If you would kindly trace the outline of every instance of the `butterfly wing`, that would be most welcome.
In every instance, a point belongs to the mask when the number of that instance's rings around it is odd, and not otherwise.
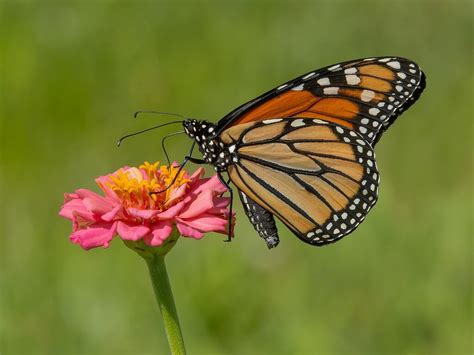
[[[407,109],[419,97],[425,86],[425,77],[417,64],[407,59],[398,57],[380,57],[355,60],[334,65],[308,73],[286,83],[237,108],[219,121],[216,133],[220,134],[227,128],[245,123],[260,121],[277,117],[299,117],[316,118],[335,123],[355,131],[362,136],[365,140],[373,145],[379,140],[382,133],[391,125],[401,112]]]
[[[317,119],[301,119],[282,118],[242,124],[226,129],[220,137],[224,143],[230,146],[234,152],[233,163],[228,168],[229,177],[239,190],[264,209],[276,216],[284,223],[302,240],[313,245],[323,245],[337,240],[348,234],[358,226],[375,203],[377,199],[379,177],[372,148],[358,133],[343,126]]]

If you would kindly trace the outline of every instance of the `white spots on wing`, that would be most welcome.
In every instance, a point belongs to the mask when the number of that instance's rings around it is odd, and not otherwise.
[[[395,61],[391,61],[387,63],[387,65],[395,69],[399,69],[401,68],[400,63],[401,62]]]
[[[387,99],[391,102],[393,102],[395,100],[394,97],[391,96]]]
[[[344,132],[344,131],[341,127],[337,126],[336,129],[337,132],[341,134],[345,133]]]
[[[389,61],[392,59],[390,58],[381,58],[383,59],[379,59],[379,63],[380,62],[384,63]]]
[[[369,123],[369,119],[365,118],[364,117],[361,121],[362,124],[368,124]]]
[[[328,124],[328,122],[321,120],[317,119],[313,119],[313,122],[319,124]]]
[[[329,88],[324,88],[323,92],[324,92],[325,95],[337,95],[339,90],[339,87],[327,87]]]
[[[235,151],[236,145],[234,144],[230,146],[229,145],[228,150],[231,154],[232,153]]]
[[[304,80],[308,79],[312,77],[317,73],[314,72],[312,72],[308,74],[301,78]]]
[[[402,72],[398,72],[397,75],[399,77],[402,79],[405,79],[406,78],[406,74]]]
[[[367,128],[366,128],[362,126],[360,128],[359,126],[359,131],[364,134],[367,133]]]
[[[399,92],[401,92],[403,89],[403,87],[399,85],[395,86],[395,89]]]
[[[371,61],[375,59],[376,58],[367,58],[363,59],[363,61]]]
[[[380,124],[376,121],[373,121],[372,123],[373,127],[376,127]]]
[[[412,84],[416,84],[416,80],[415,79],[411,79],[410,81]]]
[[[352,68],[348,68],[344,70],[344,73],[347,74],[353,74],[357,73],[357,69],[354,67],[350,67]]]
[[[385,102],[379,102],[377,106],[382,108],[383,107],[385,106]]]
[[[375,92],[371,90],[363,90],[361,94],[361,100],[365,102],[370,102],[375,96]]]
[[[414,63],[411,63],[410,62],[409,67],[414,68],[415,66],[415,64]]]
[[[297,127],[304,126],[305,124],[303,119],[296,119],[292,121],[291,124],[292,127]]]
[[[304,88],[304,84],[299,84],[301,85],[296,86],[291,89],[293,91],[302,91]]]
[[[322,86],[325,86],[330,85],[330,81],[329,78],[325,77],[326,78],[322,78],[318,80],[317,79],[317,83]]]
[[[364,146],[367,144],[361,139],[357,139],[356,142],[361,145]]]
[[[394,106],[390,104],[386,107],[390,110],[392,110]]]
[[[340,70],[340,64],[338,64],[333,66],[332,66],[327,69],[330,71],[335,71]]]
[[[414,69],[409,69],[409,72],[415,74],[417,71]]]
[[[265,124],[270,124],[282,121],[282,119],[280,118],[276,118],[274,119],[270,119],[261,121]]]
[[[361,146],[357,146],[357,149],[359,153],[363,153],[363,148]]]
[[[356,85],[360,83],[361,81],[361,79],[356,75],[346,75],[345,77],[347,84],[352,85]]]
[[[307,232],[307,237],[310,238],[311,238],[316,234],[313,232],[309,232],[308,234]]]
[[[369,112],[369,114],[373,116],[377,116],[377,114],[381,111],[377,108],[373,107],[374,108],[370,108],[368,112]]]
[[[278,90],[281,90],[288,86],[288,84],[284,84],[280,86],[276,89]]]

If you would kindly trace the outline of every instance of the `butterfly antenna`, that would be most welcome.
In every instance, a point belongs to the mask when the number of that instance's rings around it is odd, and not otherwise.
[[[175,121],[169,122],[155,126],[139,131],[126,135],[122,137],[118,140],[117,144],[118,148],[124,140],[133,136],[135,136],[152,130],[172,124],[181,123],[184,121],[178,120],[180,121]]]
[[[174,113],[165,112],[150,110],[139,110],[134,113],[134,118],[137,118],[139,115],[144,114],[157,114],[173,116],[178,117],[185,119],[186,119],[186,117],[180,114]]]
[[[171,133],[171,134],[164,136],[161,142],[162,148],[166,157],[168,164],[169,167],[171,165],[168,153],[167,152],[165,145],[165,140],[171,137],[181,134],[185,133],[184,131],[180,131],[180,132]]]
[[[172,181],[167,187],[162,190],[148,193],[150,194],[150,195],[162,193],[168,190],[176,181],[180,173],[184,167],[187,162],[188,162],[193,151],[195,145],[195,141],[194,140],[189,153],[179,167],[179,168]]]

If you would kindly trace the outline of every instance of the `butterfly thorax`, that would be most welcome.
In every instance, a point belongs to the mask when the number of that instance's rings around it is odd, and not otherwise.
[[[206,121],[201,121],[190,119],[183,122],[185,133],[196,142],[201,152],[206,163],[213,165],[215,170],[219,172],[226,171],[227,167],[230,163],[232,159],[232,153],[229,149],[220,139],[221,138],[215,136],[216,125]]]

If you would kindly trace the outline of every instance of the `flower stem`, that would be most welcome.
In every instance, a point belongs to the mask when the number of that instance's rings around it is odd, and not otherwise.
[[[184,343],[180,327],[177,313],[165,263],[165,255],[155,255],[153,257],[145,258],[147,263],[155,294],[163,319],[168,341],[172,355],[182,355],[186,354]]]

